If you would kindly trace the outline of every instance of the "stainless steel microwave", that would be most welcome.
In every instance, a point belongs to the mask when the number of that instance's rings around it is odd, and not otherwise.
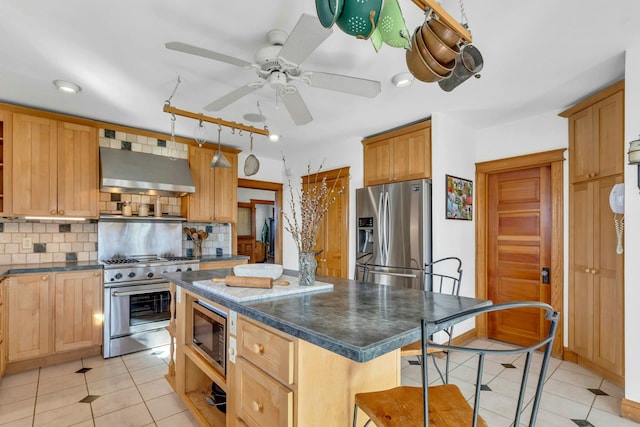
[[[193,329],[192,334],[193,346],[223,377],[226,376],[226,314],[222,311],[200,300],[195,300],[192,304],[192,308],[193,320],[192,318]]]

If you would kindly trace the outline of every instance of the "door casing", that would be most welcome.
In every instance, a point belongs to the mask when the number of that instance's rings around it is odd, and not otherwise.
[[[552,356],[561,358],[563,354],[564,335],[563,331],[564,313],[564,227],[563,222],[564,198],[563,194],[564,164],[565,160],[564,155],[566,148],[485,162],[476,163],[476,298],[488,298],[488,226],[489,222],[488,201],[488,179],[491,174],[528,168],[546,166],[550,166],[551,172],[550,180],[551,190],[551,260],[550,271],[551,305],[560,312],[560,318],[552,350]],[[476,329],[479,337],[486,337],[488,333],[488,326],[486,317],[476,319]]]

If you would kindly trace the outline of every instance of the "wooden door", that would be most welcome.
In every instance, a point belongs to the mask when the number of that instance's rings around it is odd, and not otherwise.
[[[393,138],[393,181],[403,181],[427,178],[431,177],[431,162],[430,158],[431,152],[430,127],[426,128],[404,134]]]
[[[100,273],[94,270],[56,273],[54,286],[55,292],[54,320],[55,328],[55,339],[54,348],[56,352],[81,349],[101,345],[103,325],[101,318],[102,310],[102,281]]]
[[[550,184],[550,168],[546,166],[493,174],[489,179],[489,261],[488,269],[489,277],[488,297],[495,303],[524,300],[550,302],[550,284],[542,284],[541,273],[543,268],[550,268],[551,221]],[[538,341],[546,335],[544,318],[541,313],[524,310],[506,314],[494,314],[489,316],[489,337],[500,340],[525,345]]]
[[[52,120],[20,114],[13,114],[13,129],[12,207],[14,215],[50,216],[57,215],[57,123]]]
[[[215,176],[214,183],[214,217],[216,221],[235,223],[237,220],[237,201],[238,163],[237,154],[227,152],[223,152],[224,156],[228,160],[232,167],[230,168],[215,168],[213,171]]]
[[[618,174],[622,174],[624,170],[625,156],[623,139],[624,127],[624,98],[622,90],[594,104],[592,108],[594,117],[594,139],[598,149],[595,158],[598,168],[595,172],[597,177],[604,177]],[[579,150],[574,150],[573,153],[579,153]]]
[[[349,168],[342,168],[313,175],[308,178],[303,176],[303,190],[308,192],[310,187],[320,185],[324,177],[328,190],[332,191],[331,197],[335,197],[335,201],[330,207],[319,227],[314,252],[322,251],[315,257],[318,263],[317,274],[344,278],[348,278],[348,233],[349,227],[348,223],[349,187]]]
[[[53,302],[51,296],[49,275],[39,275],[19,275],[10,279],[8,287],[8,361],[11,362],[51,354],[51,336],[52,332],[51,309]]]
[[[622,376],[624,372],[624,305],[623,254],[616,254],[617,239],[614,226],[613,215],[609,205],[609,196],[611,188],[617,183],[623,182],[623,175],[618,175],[601,179],[593,183],[594,194],[593,199],[596,204],[591,208],[594,212],[593,233],[593,263],[589,272],[593,277],[593,300],[594,304],[592,322],[596,322],[593,326],[593,361],[599,366],[617,375]],[[574,288],[577,293],[581,292],[581,282],[576,282]],[[578,311],[583,308],[577,307]]]
[[[98,218],[98,160],[98,147],[97,130],[93,127],[68,123],[59,123],[57,143],[58,149],[58,164],[57,168],[58,186],[57,197],[58,215],[63,216],[93,218]]]
[[[210,149],[190,146],[189,149],[189,164],[196,188],[196,192],[183,198],[183,212],[187,208],[183,214],[189,221],[200,222],[210,222],[214,219],[213,209],[215,185],[214,184],[214,174],[210,167],[210,162],[216,151]],[[233,203],[234,210],[236,205]]]
[[[393,176],[392,163],[392,140],[389,139],[376,142],[365,143],[363,147],[364,165],[364,186],[370,186],[390,182]]]

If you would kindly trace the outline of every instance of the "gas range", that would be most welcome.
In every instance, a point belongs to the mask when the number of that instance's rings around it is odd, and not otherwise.
[[[153,279],[161,279],[161,274],[167,272],[174,272],[199,270],[199,262],[192,258],[176,256],[167,256],[145,255],[143,256],[120,256],[99,261],[104,265],[104,283],[105,287],[109,287],[117,285],[134,285],[138,282],[147,282]]]

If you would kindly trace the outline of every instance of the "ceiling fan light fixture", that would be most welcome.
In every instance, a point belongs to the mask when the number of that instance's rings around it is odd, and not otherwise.
[[[270,133],[268,137],[270,142],[278,142],[280,138],[280,135],[276,134]]]
[[[81,87],[71,82],[66,81],[62,80],[54,80],[53,83],[59,91],[66,94],[70,94],[74,95],[80,92],[81,91]]]
[[[404,72],[397,74],[392,77],[392,82],[395,86],[400,88],[409,86],[413,81],[413,77],[410,73]]]

